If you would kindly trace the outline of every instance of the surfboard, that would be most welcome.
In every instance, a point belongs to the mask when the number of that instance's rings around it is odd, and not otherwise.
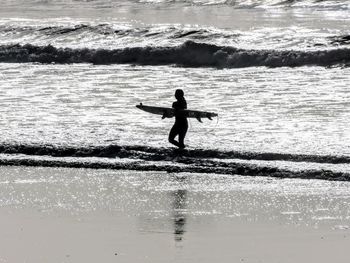
[[[163,116],[163,118],[167,117],[169,118],[174,117],[176,111],[172,108],[161,107],[151,106],[146,106],[141,103],[138,105],[136,105],[137,108],[146,112]],[[207,118],[211,121],[213,117],[217,117],[218,115],[217,113],[211,112],[193,110],[189,110],[187,109],[182,111],[184,112],[184,113],[187,118],[196,118],[200,123],[201,121],[202,123],[201,118]]]

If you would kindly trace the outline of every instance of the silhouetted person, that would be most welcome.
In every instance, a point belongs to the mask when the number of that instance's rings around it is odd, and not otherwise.
[[[184,93],[182,89],[177,89],[175,92],[175,97],[177,100],[172,104],[172,108],[176,109],[175,110],[175,122],[169,133],[169,142],[182,149],[185,148],[184,141],[188,128],[188,122],[184,112],[182,111],[187,108],[187,103],[184,97]],[[177,135],[178,137],[178,141],[174,140]]]

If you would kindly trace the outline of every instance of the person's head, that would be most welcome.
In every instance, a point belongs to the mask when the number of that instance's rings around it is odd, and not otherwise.
[[[178,100],[183,98],[184,96],[184,91],[181,89],[177,89],[175,92],[175,98]]]

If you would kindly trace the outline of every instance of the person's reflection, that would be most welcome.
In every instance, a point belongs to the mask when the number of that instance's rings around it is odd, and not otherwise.
[[[177,190],[172,193],[172,194],[174,198],[173,206],[173,210],[174,230],[174,235],[175,241],[182,241],[185,230],[186,218],[185,211],[186,207],[187,191],[185,190]]]

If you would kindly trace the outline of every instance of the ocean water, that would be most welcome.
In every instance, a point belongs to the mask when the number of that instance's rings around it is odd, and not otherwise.
[[[160,116],[148,114],[137,109],[135,104],[170,106],[174,100],[174,91],[179,88],[184,89],[189,108],[217,112],[220,116],[212,121],[205,119],[202,124],[191,118],[186,143],[190,150],[202,149],[215,151],[217,158],[222,152],[268,153],[292,156],[305,155],[315,156],[314,162],[318,162],[317,156],[342,157],[347,158],[350,154],[350,131],[348,123],[350,115],[350,95],[348,89],[350,82],[350,1],[329,1],[303,0],[299,1],[257,0],[194,0],[180,1],[160,0],[86,1],[74,0],[46,1],[2,0],[0,12],[0,141],[2,152],[12,154],[11,158],[24,158],[20,154],[33,155],[27,148],[34,145],[40,148],[35,154],[40,156],[40,149],[74,147],[73,153],[64,156],[73,157],[85,147],[147,147],[156,155],[170,146],[166,139],[174,119],[161,120]],[[350,171],[347,160],[340,170]],[[21,144],[26,150],[11,150]],[[295,163],[299,170],[305,164]]]

